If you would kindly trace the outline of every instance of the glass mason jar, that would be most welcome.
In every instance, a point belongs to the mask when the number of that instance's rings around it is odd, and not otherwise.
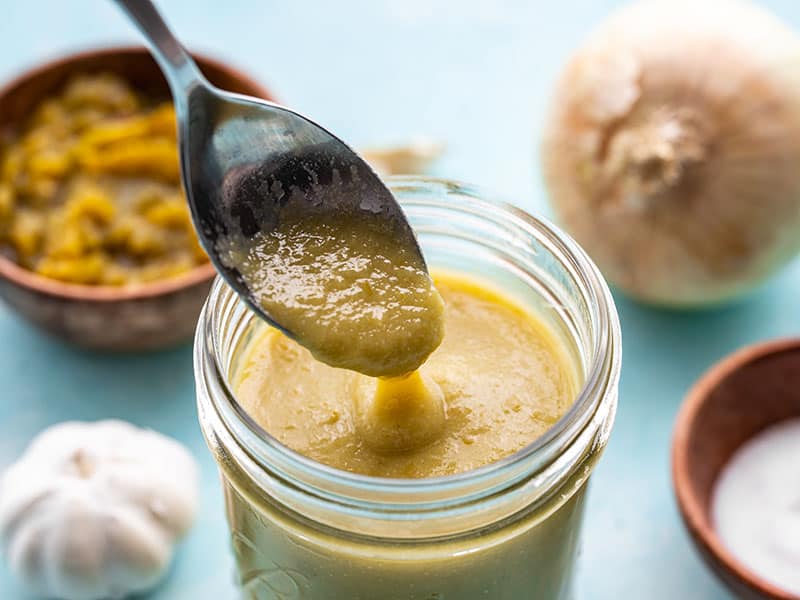
[[[408,480],[369,477],[338,470],[308,459],[284,446],[257,425],[238,404],[230,383],[246,346],[262,324],[223,282],[216,281],[199,321],[194,354],[200,424],[220,469],[242,596],[254,600],[525,600],[549,600],[567,597],[575,561],[587,481],[609,437],[616,409],[621,350],[619,324],[610,292],[593,263],[573,241],[550,224],[509,205],[488,200],[472,188],[449,181],[414,177],[389,179],[389,185],[414,227],[430,267],[479,275],[530,307],[561,336],[579,374],[581,387],[573,406],[546,434],[511,456],[475,470],[444,477]]]

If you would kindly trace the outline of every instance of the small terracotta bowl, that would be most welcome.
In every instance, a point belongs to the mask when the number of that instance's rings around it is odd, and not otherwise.
[[[0,297],[29,321],[46,331],[80,346],[103,350],[124,351],[154,349],[173,345],[188,338],[191,334],[215,273],[210,263],[198,267],[181,276],[136,286],[84,286],[47,279],[20,267],[7,258],[0,256]],[[153,97],[170,97],[167,84],[155,62],[144,47],[124,47],[93,50],[65,57],[26,72],[0,89],[0,131],[12,129],[27,118],[32,107],[49,95],[58,91],[71,76],[82,73],[112,72],[126,79],[136,90]],[[223,89],[272,100],[269,93],[254,80],[233,68],[208,58],[195,56],[200,68],[211,82]]]
[[[672,457],[673,484],[683,520],[700,554],[716,575],[740,598],[747,600],[800,600],[798,596],[788,593],[761,579],[733,557],[722,544],[715,531],[710,514],[712,492],[719,473],[735,451],[750,438],[769,426],[786,419],[800,416],[800,339],[774,341],[748,347],[726,358],[709,370],[690,391],[678,415],[673,436]]]

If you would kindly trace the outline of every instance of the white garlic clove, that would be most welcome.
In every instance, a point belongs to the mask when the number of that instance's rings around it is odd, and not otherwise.
[[[418,138],[406,144],[364,148],[358,153],[382,176],[409,174],[425,174],[433,164],[444,153],[444,144],[427,138]]]

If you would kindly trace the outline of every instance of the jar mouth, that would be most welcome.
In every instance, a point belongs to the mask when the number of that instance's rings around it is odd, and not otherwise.
[[[236,432],[235,439],[247,448],[247,454],[257,462],[275,467],[280,477],[296,483],[295,471],[303,474],[304,483],[315,482],[323,487],[330,482],[343,496],[351,497],[347,490],[356,489],[391,502],[395,498],[424,497],[435,502],[431,495],[459,493],[469,496],[472,490],[484,497],[496,485],[498,490],[514,483],[515,474],[520,480],[527,474],[551,463],[594,421],[598,428],[605,427],[603,444],[607,439],[614,413],[621,360],[620,327],[612,295],[597,268],[582,248],[565,233],[546,219],[532,215],[506,202],[488,199],[479,188],[440,178],[413,176],[393,176],[385,180],[393,192],[402,196],[400,203],[404,210],[420,206],[437,206],[489,219],[499,219],[534,239],[561,262],[577,287],[589,312],[593,338],[588,354],[583,384],[569,409],[544,434],[516,452],[496,461],[474,469],[450,475],[410,479],[376,477],[346,471],[315,461],[284,445],[258,424],[238,402],[229,382],[228,366],[222,362],[221,342],[222,320],[229,311],[219,309],[224,304],[230,304],[233,293],[218,276],[199,320],[195,348],[195,371],[201,386],[201,374],[210,366],[214,376],[205,378],[211,385],[214,406],[227,429]],[[469,201],[457,206],[436,198],[444,193],[468,197]],[[603,404],[608,408],[607,414],[598,415]]]

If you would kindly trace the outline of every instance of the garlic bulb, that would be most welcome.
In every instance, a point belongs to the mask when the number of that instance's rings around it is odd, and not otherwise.
[[[800,42],[795,34],[765,10],[739,0],[649,0],[627,6],[601,25],[571,59],[559,82],[548,120],[542,150],[544,176],[557,216],[612,282],[633,296],[648,302],[677,306],[694,306],[719,302],[745,292],[800,251]]]
[[[67,422],[46,429],[34,439],[20,459],[7,470],[0,481],[0,539],[11,570],[28,589],[42,597],[72,600],[89,600],[120,597],[151,588],[164,574],[173,556],[175,543],[187,532],[194,518],[197,496],[197,469],[193,458],[180,444],[155,432],[140,429],[121,421],[102,421],[95,423]]]

